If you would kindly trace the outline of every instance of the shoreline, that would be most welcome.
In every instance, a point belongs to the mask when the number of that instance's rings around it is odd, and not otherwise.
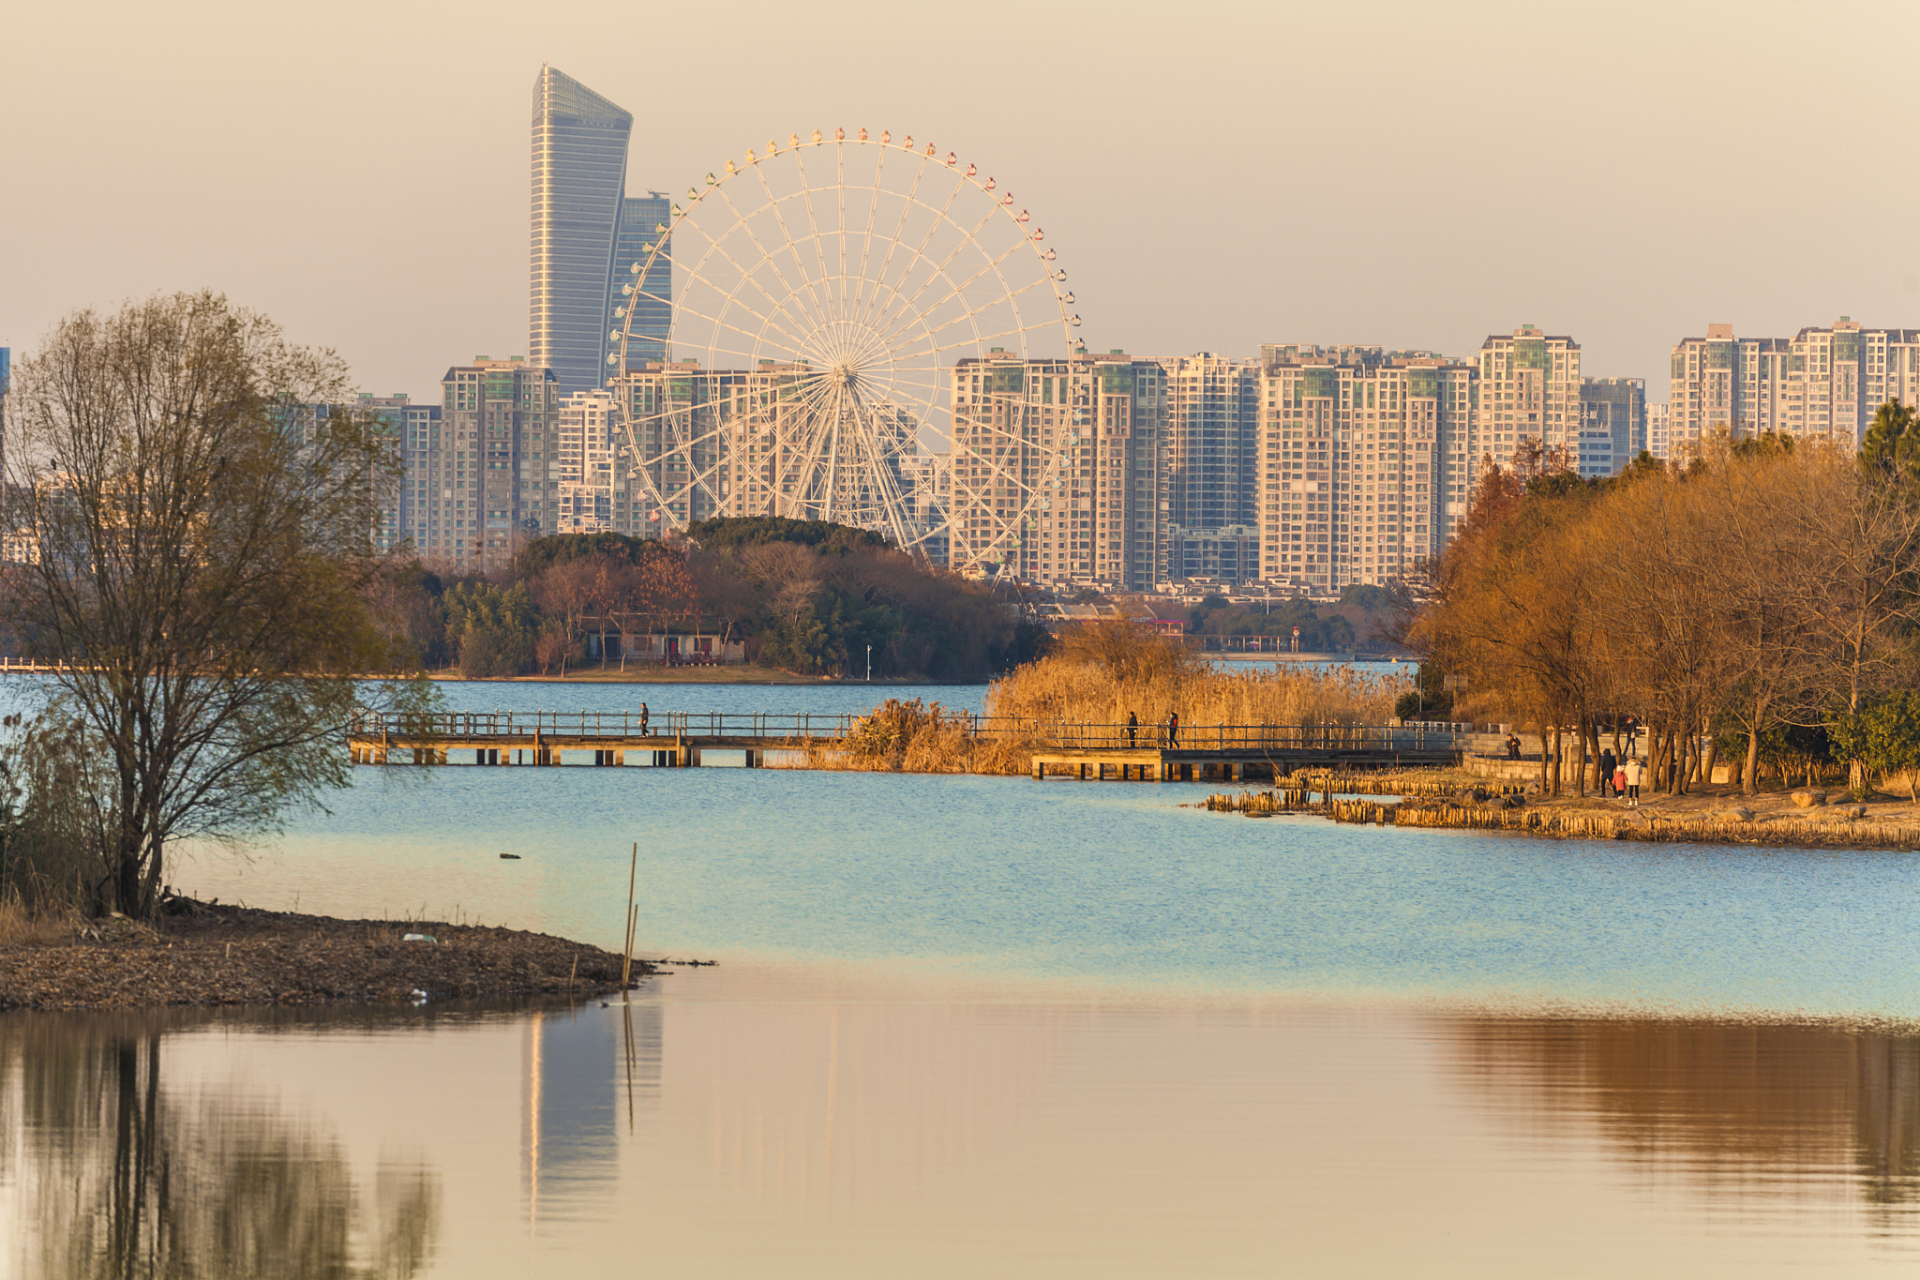
[[[1522,786],[1403,774],[1372,780],[1361,773],[1332,778],[1314,774],[1283,779],[1273,790],[1210,794],[1199,808],[1260,818],[1289,814],[1325,817],[1337,823],[1650,843],[1690,843],[1789,848],[1903,852],[1920,851],[1920,811],[1905,801],[1827,804],[1825,792],[1803,789],[1750,796],[1701,791],[1683,797],[1651,796],[1632,809],[1618,801],[1573,796],[1539,799]],[[1390,803],[1373,798],[1383,796],[1401,797]]]
[[[347,920],[177,898],[169,898],[154,926],[122,917],[27,926],[30,936],[0,945],[0,1009],[90,1010],[257,1005],[287,1006],[409,1004],[443,1000],[566,994],[595,995],[619,989],[621,956],[596,947],[530,931],[435,921]],[[659,972],[653,964],[635,958],[631,975],[636,979]],[[410,933],[432,941],[407,941]]]

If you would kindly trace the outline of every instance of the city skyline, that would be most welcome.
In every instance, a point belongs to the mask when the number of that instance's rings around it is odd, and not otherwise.
[[[921,13],[793,30],[746,4],[647,18],[647,47],[702,47],[702,30],[727,29],[726,83],[607,38],[622,16],[613,6],[581,5],[515,42],[493,40],[504,6],[331,9],[268,15],[217,4],[165,15],[111,4],[29,12],[11,21],[21,47],[45,51],[0,82],[14,120],[39,120],[48,100],[69,108],[13,138],[11,166],[27,190],[62,193],[0,209],[0,232],[16,250],[0,295],[0,343],[30,351],[62,313],[163,289],[210,287],[279,318],[297,339],[337,346],[368,390],[427,398],[450,350],[523,354],[526,262],[524,110],[527,73],[545,59],[636,115],[627,195],[682,188],[775,129],[909,126],[995,171],[1043,216],[1075,278],[1092,348],[1253,358],[1263,342],[1336,342],[1464,353],[1523,319],[1581,337],[1589,373],[1643,378],[1660,397],[1670,346],[1712,322],[1775,335],[1845,314],[1878,329],[1920,320],[1920,263],[1869,238],[1819,235],[1849,174],[1873,173],[1876,198],[1903,204],[1918,179],[1883,163],[1873,131],[1816,130],[1826,101],[1858,116],[1897,115],[1895,52],[1920,23],[1905,6],[1868,6],[1876,40],[1863,45],[1812,13],[1781,9],[1757,24],[1729,6],[1527,10],[1498,5],[1386,9],[1357,26],[1316,10],[1205,6],[1170,21],[1143,7],[1103,6],[1084,38],[1115,72],[1066,86],[1046,68],[1045,41],[1005,48],[992,12],[964,24]],[[1541,181],[1494,177],[1492,119],[1524,130]],[[332,92],[283,93],[274,51],[290,46],[335,73]],[[1022,93],[962,91],[982,64]],[[1747,198],[1788,149],[1796,180],[1770,180]],[[132,224],[115,214],[130,187],[146,212]],[[1774,124],[1750,135],[1720,125],[1759,114]],[[1060,6],[1056,23],[1086,27],[1080,8]],[[1137,270],[1143,245],[1158,245],[1153,273]]]

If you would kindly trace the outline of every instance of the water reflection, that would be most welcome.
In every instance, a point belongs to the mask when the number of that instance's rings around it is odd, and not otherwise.
[[[1593,1124],[1622,1155],[1648,1175],[1673,1170],[1716,1188],[1737,1183],[1754,1192],[1781,1186],[1784,1175],[1841,1177],[1868,1203],[1911,1214],[1920,1201],[1920,1036],[1819,1026],[1644,1020],[1516,1020],[1487,1018],[1449,1024],[1458,1068],[1502,1108],[1530,1120],[1539,1116]]]
[[[283,1112],[268,1098],[237,1095],[191,1073],[171,1081],[166,1046],[171,1033],[207,1016],[164,1013],[107,1016],[17,1015],[0,1016],[0,1129],[7,1149],[27,1152],[12,1176],[20,1223],[33,1225],[23,1256],[36,1273],[52,1277],[411,1277],[421,1272],[434,1247],[439,1211],[438,1177],[423,1163],[382,1161],[368,1184],[356,1178],[327,1122]]]
[[[614,1273],[864,1276],[1438,1275],[1673,1275],[1897,1271],[1912,1264],[1920,1200],[1920,1037],[1831,1027],[1437,1016],[1405,1009],[1029,988],[834,968],[740,966],[657,981],[632,1004],[0,1018],[0,1239],[19,1242],[0,1262],[45,1277],[250,1276],[473,1276]]]

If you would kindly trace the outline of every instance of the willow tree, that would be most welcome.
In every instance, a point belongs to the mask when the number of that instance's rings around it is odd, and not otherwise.
[[[81,888],[93,906],[146,917],[158,906],[168,844],[186,838],[232,840],[264,833],[349,778],[340,732],[364,694],[357,673],[391,670],[396,657],[369,604],[368,586],[379,566],[372,537],[382,499],[399,478],[398,442],[374,419],[354,409],[345,365],[334,353],[294,347],[269,319],[208,293],[151,297],[108,315],[79,311],[60,322],[42,348],[17,366],[9,402],[8,521],[22,549],[3,579],[6,616],[28,656],[60,664],[45,718],[81,756],[100,835],[97,868]],[[426,697],[420,683],[365,686],[373,697],[408,702]]]

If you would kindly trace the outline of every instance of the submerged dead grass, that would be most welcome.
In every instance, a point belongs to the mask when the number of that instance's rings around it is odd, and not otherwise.
[[[1055,654],[1019,668],[989,687],[978,737],[971,716],[916,701],[889,700],[858,725],[844,744],[813,743],[800,752],[799,768],[879,771],[1023,774],[1029,771],[1033,751],[1046,745],[1055,729],[1064,724],[1123,725],[1132,712],[1151,742],[1151,729],[1177,712],[1185,733],[1213,726],[1304,726],[1385,724],[1398,698],[1413,687],[1404,675],[1363,675],[1350,670],[1223,670],[1179,646],[1125,622],[1104,622],[1069,632]]]

